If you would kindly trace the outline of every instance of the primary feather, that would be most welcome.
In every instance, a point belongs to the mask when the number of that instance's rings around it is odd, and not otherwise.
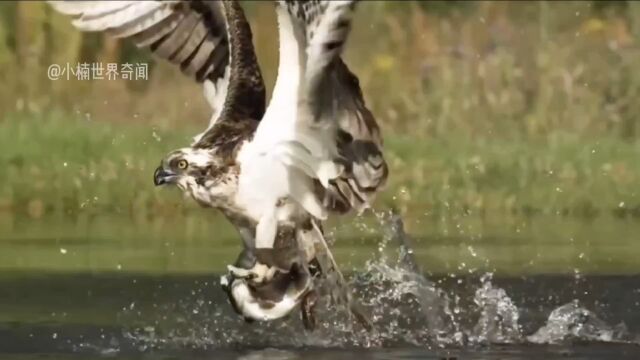
[[[115,38],[130,38],[139,47],[147,48],[155,55],[180,67],[181,71],[204,85],[204,94],[213,111],[208,127],[200,134],[194,136],[194,143],[198,142],[213,126],[221,114],[229,85],[229,39],[226,30],[226,22],[218,2],[214,1],[191,1],[181,0],[159,1],[133,1],[47,1],[55,10],[74,17],[72,24],[82,31],[104,31]],[[250,71],[254,71],[255,91],[261,94],[252,106],[255,110],[257,120],[264,113],[265,98],[265,89],[259,69],[255,67]]]

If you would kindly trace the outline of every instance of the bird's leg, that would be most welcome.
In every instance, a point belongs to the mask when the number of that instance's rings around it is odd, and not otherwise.
[[[263,215],[258,222],[256,229],[256,240],[255,244],[256,249],[272,249],[274,246],[275,240],[277,233],[277,219],[275,215],[275,209]]]
[[[246,269],[230,265],[227,266],[228,271],[236,278],[244,278],[256,283],[261,283],[269,280],[274,276],[277,269],[261,263],[257,261],[254,266],[250,269]]]
[[[255,276],[251,271],[250,267],[255,267],[256,263],[256,257],[254,251],[252,251],[246,246],[239,255],[234,265],[228,265],[227,268],[230,274],[235,278],[242,278],[249,279]],[[220,283],[224,286],[228,286],[231,281],[228,276],[224,276]]]
[[[256,230],[255,246],[256,250],[265,249],[273,249],[275,240],[277,233],[277,219],[274,211],[271,211],[261,217],[257,225]],[[274,276],[277,269],[273,267],[257,261],[251,269],[245,269],[229,265],[228,269],[233,275],[237,277],[250,279],[252,282],[259,283],[270,280]]]

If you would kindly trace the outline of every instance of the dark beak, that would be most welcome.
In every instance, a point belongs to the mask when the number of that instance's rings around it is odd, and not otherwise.
[[[154,175],[154,186],[158,186],[169,183],[172,181],[175,176],[175,174],[171,172],[167,171],[161,166],[155,170]]]

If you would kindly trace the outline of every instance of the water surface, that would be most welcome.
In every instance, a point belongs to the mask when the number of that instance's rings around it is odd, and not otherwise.
[[[634,231],[640,230],[636,222],[598,219],[588,222],[548,218],[499,220],[468,218],[453,220],[406,220],[407,227],[414,237],[406,239],[412,248],[411,257],[401,250],[397,232],[385,222],[365,221],[332,226],[337,256],[374,321],[376,331],[369,333],[350,322],[339,309],[319,306],[320,327],[311,333],[304,330],[296,312],[285,320],[248,325],[234,314],[218,286],[220,269],[235,256],[240,246],[225,223],[194,219],[182,223],[144,222],[98,217],[74,222],[3,220],[0,235],[0,359],[56,358],[61,359],[134,358],[164,359],[336,359],[360,357],[370,359],[424,358],[429,359],[636,359],[640,357],[640,280]]]

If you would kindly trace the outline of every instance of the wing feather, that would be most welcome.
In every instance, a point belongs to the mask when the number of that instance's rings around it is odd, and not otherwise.
[[[56,11],[73,17],[72,24],[81,31],[104,31],[115,38],[129,38],[139,47],[147,48],[156,56],[179,66],[183,72],[197,81],[207,83],[204,93],[210,105],[222,107],[227,97],[229,83],[230,53],[226,19],[223,13],[223,7],[219,1],[186,0],[152,1],[68,1],[47,1]],[[258,66],[242,69],[248,73],[243,76],[251,78],[258,93],[248,105],[257,108],[252,113],[259,121],[264,111],[264,102],[256,101],[262,91],[264,97],[264,84]],[[209,129],[223,109],[214,107],[213,116]],[[246,23],[243,13],[241,21]],[[242,12],[238,5],[238,13]],[[249,34],[248,42],[252,41]]]
[[[158,42],[151,46],[152,51],[160,57],[169,59],[171,62],[175,53],[183,47],[191,35],[200,20],[199,14],[195,13],[190,13],[180,21],[175,30]]]
[[[95,1],[50,1],[49,4],[57,11],[66,15],[80,15],[85,13],[91,16],[108,13],[122,9],[132,5],[135,2],[129,1],[105,1],[97,5]]]
[[[115,38],[125,38],[133,36],[166,20],[175,14],[179,14],[169,7],[163,7],[144,16],[134,21],[132,21],[120,27],[108,30],[108,33]],[[143,46],[139,42],[137,46]]]
[[[161,22],[160,22],[142,30],[135,29],[139,31],[132,35],[132,38],[138,47],[148,47],[168,34],[174,31],[178,25],[183,19],[185,17],[185,13],[181,12],[173,12],[173,13]]]
[[[350,31],[352,18],[355,8],[355,1],[323,1],[313,2],[286,2],[290,14],[296,14],[296,21],[300,24],[304,24],[307,42],[306,47],[307,59],[305,69],[305,88],[313,95],[322,80],[326,75],[326,68],[341,54]],[[310,100],[314,99],[310,95]]]
[[[200,69],[193,64],[199,64],[207,61],[208,58],[215,55],[215,49],[219,44],[222,39],[218,37],[217,41],[205,41],[201,42],[195,50],[190,54],[188,59],[184,60],[191,60],[186,62],[186,66],[182,68],[184,72],[191,75],[197,73]],[[219,53],[224,54],[226,57],[229,54],[221,48],[220,49]]]
[[[207,35],[207,30],[205,26],[202,22],[198,22],[189,37],[184,43],[180,50],[175,53],[171,58],[171,60],[179,63],[183,63],[187,59],[198,49],[204,40]]]
[[[280,32],[280,65],[273,97],[256,135],[256,142],[267,149],[278,142],[295,141],[303,145],[318,163],[328,161],[341,162],[344,166],[344,172],[327,182],[319,172],[315,178],[323,185],[321,193],[326,208],[338,212],[345,212],[351,210],[361,211],[370,206],[376,194],[386,182],[388,170],[382,151],[382,139],[379,128],[372,114],[366,106],[358,80],[341,58],[351,27],[356,1],[292,1],[284,0],[278,2],[277,10]]]
[[[102,31],[114,28],[118,28],[132,22],[136,22],[140,19],[163,8],[166,8],[171,4],[167,3],[147,2],[146,1],[130,5],[107,12],[102,11],[93,13],[89,10],[76,19],[72,21],[73,25],[82,31]]]

